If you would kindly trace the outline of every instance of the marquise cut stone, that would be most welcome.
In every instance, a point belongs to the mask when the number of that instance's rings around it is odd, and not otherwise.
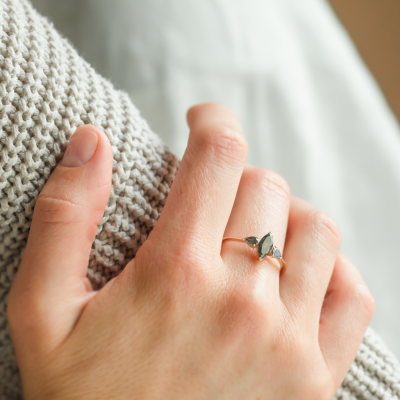
[[[244,238],[244,240],[248,245],[252,247],[256,247],[258,245],[259,241],[260,240],[256,237],[248,237]]]
[[[281,258],[282,257],[281,253],[279,249],[275,247],[274,249],[273,247],[272,253],[273,257],[277,258]]]
[[[273,236],[271,232],[270,232],[261,239],[258,245],[258,255],[260,260],[264,258],[270,254],[273,248]]]

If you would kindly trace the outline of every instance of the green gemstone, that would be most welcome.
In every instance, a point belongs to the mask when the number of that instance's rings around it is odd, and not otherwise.
[[[260,240],[256,237],[248,237],[244,238],[244,240],[248,245],[252,247],[256,247],[258,245],[259,241]]]
[[[258,255],[260,260],[261,260],[270,254],[273,248],[273,236],[271,232],[270,232],[261,239],[258,245]]]

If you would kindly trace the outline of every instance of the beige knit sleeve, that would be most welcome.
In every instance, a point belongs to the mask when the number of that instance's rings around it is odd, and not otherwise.
[[[7,295],[26,243],[36,198],[65,149],[69,139],[78,126],[84,124],[93,124],[102,128],[110,140],[114,157],[111,195],[91,251],[88,273],[93,285],[98,288],[115,275],[132,259],[147,237],[159,216],[178,166],[178,161],[155,134],[150,129],[130,100],[127,94],[114,89],[111,83],[99,76],[76,52],[68,42],[59,35],[48,21],[37,13],[26,0],[0,0],[0,7],[0,173],[0,399],[15,399],[20,397],[19,378],[6,321],[6,305]]]
[[[162,211],[170,187],[178,167],[178,161],[150,129],[125,93],[115,90],[109,82],[97,74],[55,30],[49,22],[38,14],[26,0],[0,0],[0,260],[0,400],[13,400],[22,398],[19,376],[6,319],[7,295],[20,261],[26,242],[36,198],[65,149],[72,134],[80,124],[93,124],[102,128],[110,139],[114,157],[111,195],[91,251],[88,275],[95,287],[100,287],[119,272],[134,256],[147,237]],[[400,378],[396,373],[397,363],[372,331],[368,331],[357,357],[338,395],[337,399],[389,399],[400,398]]]
[[[378,335],[370,328],[368,328],[358,352],[355,360],[352,365],[335,397],[336,400],[352,400],[356,399],[369,400],[400,400],[400,365],[398,361],[394,356],[387,348]]]

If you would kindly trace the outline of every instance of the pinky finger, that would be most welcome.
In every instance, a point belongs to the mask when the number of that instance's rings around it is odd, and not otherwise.
[[[374,309],[374,300],[363,280],[360,273],[346,256],[339,254],[336,260],[332,276],[327,291],[321,312],[319,331],[319,343],[326,362],[334,380],[339,388],[356,355],[367,327],[373,315]]]

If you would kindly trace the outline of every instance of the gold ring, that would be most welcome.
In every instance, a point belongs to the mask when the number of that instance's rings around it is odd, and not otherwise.
[[[274,258],[278,260],[280,264],[280,274],[284,273],[287,267],[285,262],[282,257],[280,250],[273,244],[273,236],[271,231],[260,240],[256,237],[251,236],[243,238],[243,239],[231,237],[223,237],[222,243],[229,240],[242,242],[253,248],[257,247],[259,260],[269,257]]]

